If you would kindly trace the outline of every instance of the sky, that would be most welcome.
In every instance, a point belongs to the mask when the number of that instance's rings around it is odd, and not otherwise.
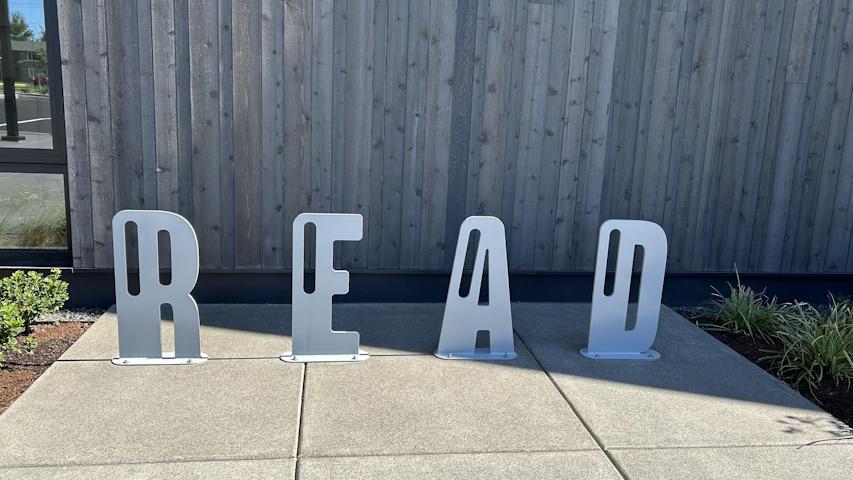
[[[39,37],[44,28],[44,13],[43,0],[9,0],[9,6],[10,16],[15,12],[20,12],[34,33],[35,38]]]

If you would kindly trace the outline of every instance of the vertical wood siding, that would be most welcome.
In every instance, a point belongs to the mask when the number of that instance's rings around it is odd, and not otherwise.
[[[111,266],[110,217],[121,208],[160,208],[188,216],[199,234],[203,269],[285,269],[290,266],[291,222],[300,211],[361,213],[366,221],[363,241],[338,245],[339,265],[360,269],[448,269],[460,222],[467,215],[496,215],[507,225],[511,268],[528,271],[591,270],[600,222],[609,218],[649,219],[662,225],[670,238],[669,271],[806,272],[853,272],[853,4],[845,0],[156,0],[69,0],[60,2],[60,34],[70,181],[74,266],[81,269]]]

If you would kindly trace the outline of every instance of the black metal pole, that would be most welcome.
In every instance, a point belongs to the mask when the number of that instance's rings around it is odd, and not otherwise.
[[[15,69],[11,46],[10,24],[8,0],[0,0],[0,55],[2,55],[2,72],[6,125],[6,134],[0,138],[5,141],[18,141],[26,139],[19,135],[16,100],[15,93]]]

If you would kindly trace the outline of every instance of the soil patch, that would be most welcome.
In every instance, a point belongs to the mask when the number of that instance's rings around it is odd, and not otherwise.
[[[45,371],[47,367],[7,367],[0,370],[0,414],[16,399]]]
[[[85,322],[66,322],[51,324],[37,324],[33,325],[29,334],[36,338],[38,344],[32,352],[28,353],[24,351],[18,352],[6,351],[6,365],[0,369],[0,413],[10,406],[12,402],[16,399],[90,327],[91,323]],[[22,348],[27,335],[23,335],[18,338],[19,344]]]

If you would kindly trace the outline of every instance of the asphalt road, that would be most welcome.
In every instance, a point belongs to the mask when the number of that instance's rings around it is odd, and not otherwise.
[[[45,95],[38,95],[18,94],[16,100],[16,104],[18,115],[19,129],[24,135],[28,132],[51,133],[51,127],[50,118],[51,114],[50,107],[50,97]],[[0,129],[5,135],[6,127],[6,123],[5,104],[0,105]],[[5,101],[4,95],[0,95],[0,100]]]

